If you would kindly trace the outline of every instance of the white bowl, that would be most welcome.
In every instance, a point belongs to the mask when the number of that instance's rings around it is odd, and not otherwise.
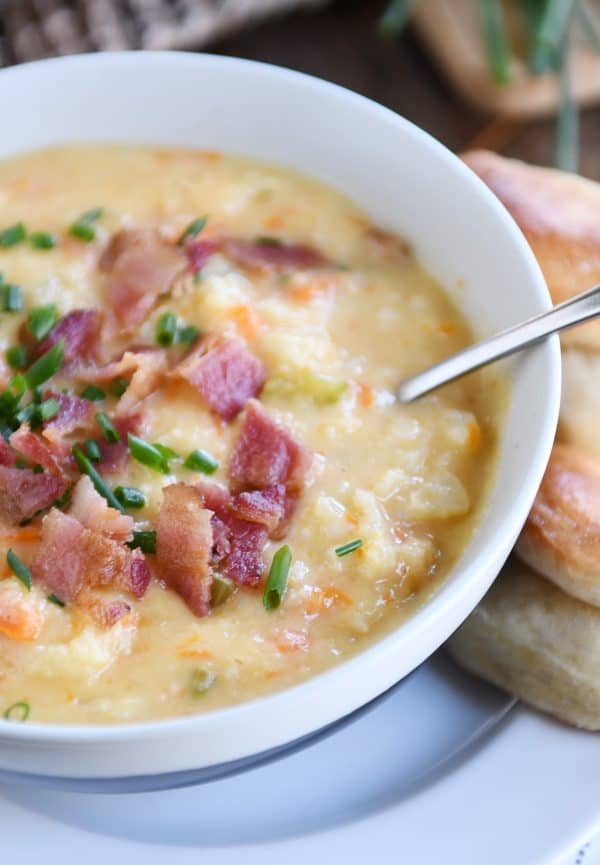
[[[485,335],[549,308],[550,300],[540,271],[517,225],[479,179],[443,146],[404,119],[366,99],[331,84],[276,67],[222,57],[176,53],[92,54],[39,62],[0,72],[1,123],[0,156],[71,141],[133,142],[217,149],[294,167],[342,190],[359,203],[373,220],[409,238],[424,266],[457,296],[479,335]],[[58,726],[0,723],[0,777],[97,789],[142,789],[188,783],[236,769],[325,728],[372,701],[423,662],[457,628],[485,593],[505,560],[526,517],[547,462],[557,422],[560,385],[559,347],[556,337],[517,360],[512,402],[503,436],[497,482],[478,533],[437,595],[400,628],[352,659],[294,688],[232,708],[175,720],[116,726]]]

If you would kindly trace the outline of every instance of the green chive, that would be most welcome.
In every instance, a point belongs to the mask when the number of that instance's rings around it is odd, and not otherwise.
[[[174,344],[177,331],[177,320],[175,315],[170,312],[166,312],[159,317],[156,325],[155,334],[155,339],[158,345],[165,347],[169,347]]]
[[[132,540],[127,545],[132,549],[140,548],[145,554],[156,554],[156,531],[152,530],[140,530],[138,531],[134,531]]]
[[[393,38],[397,37],[401,34],[409,19],[414,7],[416,0],[391,0],[387,6],[379,22],[378,28],[380,35],[389,38]]]
[[[60,369],[63,360],[65,340],[63,339],[56,343],[30,366],[24,376],[28,386],[32,388],[42,384],[49,379]]]
[[[190,677],[189,688],[190,692],[193,697],[201,697],[207,692],[214,682],[216,677],[214,673],[203,668],[197,668],[192,671]]]
[[[160,473],[165,474],[169,473],[168,459],[157,447],[128,432],[128,443],[131,454],[137,461]]]
[[[177,342],[182,345],[191,346],[196,342],[200,334],[200,330],[193,325],[188,325],[179,329],[177,333]]]
[[[198,218],[191,222],[181,235],[177,242],[179,246],[183,245],[186,240],[196,238],[204,228],[208,220],[208,216],[203,216],[205,217]]]
[[[290,547],[288,545],[284,545],[274,554],[263,595],[263,605],[266,610],[273,610],[280,606],[285,592],[289,570],[292,558]]]
[[[335,553],[338,557],[342,557],[362,547],[363,543],[362,539],[356,539],[336,548],[335,549]]]
[[[128,387],[130,383],[128,379],[124,378],[116,378],[110,385],[110,390],[111,394],[119,398],[124,394]]]
[[[185,468],[195,471],[200,471],[206,474],[212,474],[219,468],[219,463],[207,452],[201,449],[196,449],[187,456],[184,462]]]
[[[120,435],[118,431],[114,426],[107,414],[103,411],[99,411],[95,415],[96,420],[102,431],[104,437],[107,442],[114,443],[118,442],[120,439]]]
[[[115,496],[125,508],[139,509],[145,507],[146,503],[146,499],[144,495],[139,489],[133,487],[119,486],[114,489]]]
[[[6,556],[7,563],[12,572],[28,591],[31,589],[32,581],[32,575],[29,569],[13,551],[9,549]]]
[[[32,336],[38,341],[43,340],[52,329],[59,319],[59,315],[54,303],[48,305],[34,308],[28,313],[27,320],[27,328]]]
[[[96,462],[100,461],[101,457],[101,451],[97,441],[92,439],[88,439],[84,444],[84,448],[87,455],[91,460]]]
[[[35,425],[36,406],[34,403],[30,403],[18,412],[16,413],[15,417],[19,424],[27,423],[31,422],[32,426]]]
[[[103,400],[106,396],[105,392],[100,388],[95,385],[90,384],[83,389],[81,393],[81,397],[89,401],[99,401]]]
[[[30,705],[24,701],[19,701],[8,707],[3,714],[4,719],[14,721],[25,722],[29,716],[30,712]]]
[[[80,448],[76,445],[72,450],[75,459],[81,472],[89,476],[97,492],[101,495],[108,501],[109,505],[122,513],[124,512],[124,508],[96,469],[92,464],[88,457],[84,455]]]
[[[530,61],[531,70],[538,74],[558,67],[561,56],[565,36],[568,29],[575,0],[546,0],[543,11],[540,15],[538,28],[534,35],[533,46]]]
[[[81,214],[69,227],[69,233],[73,236],[85,242],[90,242],[94,240],[96,236],[96,232],[92,224],[101,217],[103,212],[102,208],[95,208]]]
[[[171,448],[161,443],[153,442],[153,447],[160,452],[163,457],[167,460],[175,459],[179,459],[178,454]]]
[[[211,604],[212,608],[222,605],[231,595],[234,589],[234,585],[232,581],[217,574],[215,574],[211,586]]]
[[[58,241],[57,236],[51,233],[38,231],[40,232],[32,232],[29,237],[29,241],[32,247],[39,250],[48,250],[56,247]]]
[[[56,594],[52,593],[47,596],[47,600],[52,603],[59,607],[63,608],[66,606],[65,602],[60,599]]]
[[[11,312],[18,312],[22,310],[23,304],[21,289],[19,285],[6,283],[1,286],[2,300],[2,306],[4,311]]]
[[[55,398],[49,398],[40,403],[37,409],[37,414],[39,418],[40,422],[46,422],[57,416],[60,410],[60,404]]]
[[[19,222],[1,231],[0,232],[0,247],[5,248],[11,247],[24,241],[26,237],[26,232],[23,223]]]
[[[11,346],[6,350],[5,355],[7,361],[10,366],[17,369],[22,369],[28,364],[28,356],[26,348],[22,346]]]
[[[484,38],[486,42],[490,72],[496,83],[505,84],[510,80],[510,64],[511,54],[505,27],[504,16],[500,0],[479,0],[481,18]]]
[[[102,207],[95,207],[84,212],[78,217],[77,221],[79,222],[92,223],[98,221],[103,215],[104,211]]]

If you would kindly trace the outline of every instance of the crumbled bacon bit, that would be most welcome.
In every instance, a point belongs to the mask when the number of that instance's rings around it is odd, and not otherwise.
[[[125,542],[129,541],[133,538],[134,520],[130,515],[123,514],[114,508],[109,506],[105,498],[98,493],[87,475],[82,475],[73,488],[69,510],[69,514],[75,518],[85,527],[91,530],[97,531],[116,541]]]
[[[48,390],[44,395],[44,399],[52,398],[58,402],[59,408],[58,414],[44,424],[43,431],[44,437],[53,443],[60,443],[63,436],[68,435],[76,431],[87,429],[93,423],[94,410],[93,405],[88,401],[79,397],[72,393],[67,393]]]
[[[0,466],[0,522],[10,525],[18,525],[24,520],[29,519],[37,513],[53,504],[56,499],[63,495],[67,487],[66,481],[62,478],[46,472],[36,473],[29,469],[18,469],[4,466]]]
[[[155,391],[164,379],[168,369],[168,355],[166,351],[152,346],[136,346],[124,352],[121,357],[101,366],[84,367],[79,369],[77,373],[80,380],[97,384],[106,384],[118,378],[130,379],[127,388],[118,401],[115,411],[116,416],[129,414],[143,399]]]
[[[227,238],[222,243],[223,252],[229,259],[240,266],[262,271],[289,269],[311,269],[327,266],[330,262],[321,252],[307,245],[301,244],[292,244],[274,241],[256,240],[247,240],[235,238]]]
[[[20,453],[32,466],[39,465],[49,472],[59,477],[63,475],[62,469],[57,454],[48,442],[39,434],[32,431],[27,423],[23,423],[16,431],[11,434],[9,441],[12,448]]]
[[[278,531],[285,517],[286,507],[285,509],[286,490],[284,484],[277,484],[262,490],[255,490],[241,493],[233,498],[229,506],[233,513],[240,518],[247,521],[261,524],[265,526],[271,537]]]
[[[234,419],[251,397],[256,396],[261,390],[266,378],[266,372],[261,362],[251,354],[242,342],[234,338],[225,338],[212,345],[203,344],[195,350],[176,367],[173,374],[186,379],[199,393],[213,411],[226,421],[230,421]]]
[[[139,435],[143,427],[143,419],[141,414],[137,413],[126,416],[115,418],[113,424],[120,436],[120,441],[113,443],[107,441],[103,438],[97,440],[101,455],[100,461],[96,464],[99,471],[110,474],[115,473],[123,469],[129,458],[129,451],[127,443],[128,432]]]
[[[96,359],[99,343],[99,338],[102,321],[102,313],[95,309],[84,309],[80,310],[73,310],[61,318],[36,348],[34,356],[39,357],[61,340],[65,342],[63,359],[65,366],[74,362],[89,361]]]
[[[13,466],[15,462],[15,457],[14,453],[8,444],[2,436],[0,436],[0,465],[9,466]]]
[[[188,241],[185,245],[185,252],[188,259],[191,272],[195,274],[199,272],[209,259],[219,249],[219,242],[217,238],[203,238]]]

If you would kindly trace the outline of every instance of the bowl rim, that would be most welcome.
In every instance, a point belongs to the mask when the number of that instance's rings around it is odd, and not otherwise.
[[[448,598],[448,581],[397,629],[371,641],[361,650],[326,670],[282,690],[209,712],[144,721],[83,724],[29,722],[0,724],[0,743],[90,745],[153,741],[170,734],[183,734],[223,718],[236,719],[241,726],[258,708],[284,716],[286,702],[292,704],[301,694],[304,701],[316,700],[337,679],[342,679],[351,667],[359,669],[360,663],[376,654],[380,656],[380,663],[393,662],[398,632],[406,640],[426,626],[425,619],[430,619],[428,628],[444,632],[445,636],[427,651],[426,658],[460,625],[493,581],[479,579],[478,599],[472,604],[468,599],[472,592],[471,584],[477,583],[475,571],[485,571],[485,565],[506,559],[529,510],[550,454],[558,419],[561,385],[561,362],[558,336],[553,336],[536,349],[545,355],[547,386],[542,408],[545,419],[544,431],[532,455],[528,476],[523,478],[511,512],[503,520],[494,539],[467,569],[461,569],[461,555],[448,575],[455,578]],[[227,69],[251,70],[255,73],[287,80],[293,86],[312,89],[317,99],[325,93],[354,105],[359,113],[373,113],[397,127],[403,135],[411,136],[462,177],[463,182],[472,186],[508,232],[525,265],[542,311],[551,307],[550,296],[540,268],[523,234],[509,213],[482,180],[452,152],[430,134],[394,111],[345,87],[309,74],[273,64],[241,58],[182,51],[110,51],[48,58],[2,69],[0,75],[3,80],[20,77],[34,71],[102,64],[108,62],[120,65],[126,73],[130,66],[164,64],[202,66]],[[375,695],[382,693],[409,673],[395,678]],[[367,694],[354,708],[367,704],[374,697]],[[349,712],[336,713],[333,720],[345,717]]]

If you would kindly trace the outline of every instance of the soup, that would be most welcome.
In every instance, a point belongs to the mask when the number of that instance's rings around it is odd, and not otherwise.
[[[115,723],[196,713],[231,705],[290,686],[342,661],[403,620],[440,585],[476,530],[493,473],[503,401],[501,384],[489,373],[478,373],[408,407],[394,404],[394,383],[461,348],[473,339],[460,312],[438,284],[423,270],[404,241],[378,228],[342,195],[296,173],[219,153],[117,146],[77,146],[32,153],[0,163],[0,230],[2,389],[0,396],[0,702],[7,719],[66,723]]]

